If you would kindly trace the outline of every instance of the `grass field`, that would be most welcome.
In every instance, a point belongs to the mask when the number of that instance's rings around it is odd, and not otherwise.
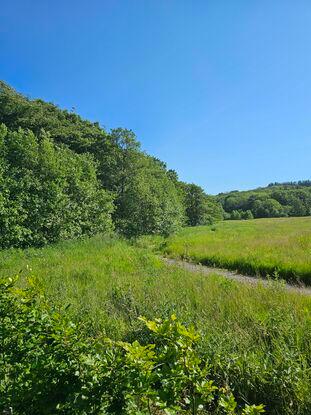
[[[136,317],[143,315],[149,318],[166,317],[174,312],[185,323],[193,322],[202,334],[201,353],[208,358],[213,376],[220,384],[230,384],[240,402],[265,403],[269,414],[280,415],[306,415],[311,413],[311,298],[285,291],[279,283],[271,283],[269,287],[259,286],[255,289],[249,285],[227,280],[216,275],[209,277],[166,265],[156,256],[148,250],[131,245],[124,241],[97,237],[92,239],[64,243],[40,249],[8,250],[0,253],[0,270],[2,275],[13,275],[20,272],[20,284],[24,284],[27,278],[34,275],[49,301],[76,321],[83,321],[86,332],[92,336],[104,335],[116,339],[145,340],[146,332]],[[240,229],[250,223],[231,223],[216,225],[220,229],[236,226]],[[197,235],[206,233],[206,229],[200,228]],[[254,221],[251,226],[260,222]]]
[[[176,235],[168,238],[164,252],[170,256],[183,258],[206,265],[214,265],[236,270],[246,274],[272,276],[276,273],[283,278],[290,280],[300,280],[307,284],[311,284],[311,217],[295,218],[261,219],[243,221],[224,221],[215,225],[192,228],[186,228]]]

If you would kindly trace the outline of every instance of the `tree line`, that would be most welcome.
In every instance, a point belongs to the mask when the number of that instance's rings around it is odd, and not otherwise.
[[[267,187],[245,192],[234,191],[213,196],[207,195],[199,185],[180,181],[176,172],[167,168],[164,162],[145,153],[132,130],[119,128],[108,131],[97,122],[91,122],[70,111],[61,109],[55,105],[39,99],[30,99],[17,92],[8,85],[0,81],[0,248],[35,246],[41,246],[47,243],[99,233],[117,232],[128,237],[135,237],[144,234],[155,234],[168,235],[184,226],[206,225],[222,219],[248,219],[264,217],[299,216],[311,215],[311,180],[283,183],[271,183]]]
[[[30,99],[18,93],[4,82],[0,82],[0,248],[38,246],[60,240],[98,233],[118,232],[128,237],[133,237],[144,234],[158,234],[167,235],[186,225],[204,225],[223,218],[223,208],[215,198],[206,194],[201,187],[180,181],[176,172],[168,169],[165,163],[141,150],[140,144],[132,131],[120,128],[107,131],[96,122],[85,120],[75,113],[57,107],[40,99]]]
[[[311,181],[307,180],[298,182],[274,183],[270,184],[266,187],[248,191],[236,191],[219,194],[216,198],[221,204],[225,212],[225,219],[246,219],[272,217],[308,216],[311,215],[311,189],[310,185]]]

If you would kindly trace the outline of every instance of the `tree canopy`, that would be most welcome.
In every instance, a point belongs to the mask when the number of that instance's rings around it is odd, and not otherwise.
[[[63,239],[101,232],[111,232],[113,228],[118,232],[130,237],[149,233],[167,235],[186,224],[193,225],[203,224],[222,219],[222,209],[220,203],[206,194],[200,187],[179,182],[177,173],[167,169],[166,164],[142,151],[134,133],[124,128],[119,128],[107,131],[96,122],[91,122],[70,111],[62,110],[55,105],[39,99],[32,100],[20,94],[4,83],[0,81],[0,115],[1,135],[0,176],[0,243],[1,247],[39,245]]]
[[[167,235],[186,225],[193,226],[209,224],[222,218],[245,219],[264,217],[297,216],[311,215],[311,181],[272,183],[266,187],[244,192],[237,191],[211,196],[207,195],[199,185],[181,182],[176,172],[167,168],[164,162],[145,153],[132,130],[120,128],[107,131],[97,122],[91,122],[82,118],[77,114],[38,99],[30,99],[18,93],[4,82],[0,82],[0,247],[40,245],[60,240],[98,233],[108,233],[114,230],[130,238],[144,234],[158,234]]]
[[[241,192],[237,191],[219,194],[217,198],[222,205],[226,213],[226,218],[237,219],[241,219],[245,218],[245,213],[250,212],[254,218],[273,217],[298,216],[307,216],[311,215],[311,191],[310,180],[295,182],[288,182],[283,184],[277,183],[271,184],[264,188],[260,188],[253,190]]]

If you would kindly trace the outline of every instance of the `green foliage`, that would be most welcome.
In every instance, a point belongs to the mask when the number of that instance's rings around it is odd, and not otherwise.
[[[253,208],[254,216],[258,218],[273,217],[280,217],[285,216],[285,211],[282,206],[278,201],[274,199],[269,198],[265,200],[256,200],[253,205]]]
[[[270,185],[266,188],[248,192],[232,192],[215,197],[207,196],[199,186],[180,182],[175,171],[167,170],[165,163],[147,155],[140,150],[140,145],[132,131],[120,128],[107,132],[97,122],[93,123],[83,119],[75,113],[60,109],[56,106],[38,99],[33,101],[21,95],[4,83],[0,81],[0,123],[4,123],[10,131],[16,131],[20,128],[32,131],[37,141],[43,130],[47,132],[51,141],[64,150],[64,145],[81,158],[82,153],[90,164],[96,162],[96,178],[102,188],[106,206],[106,230],[111,212],[111,197],[107,194],[113,194],[114,206],[113,221],[118,231],[128,236],[136,236],[146,234],[158,234],[167,235],[177,230],[185,223],[191,226],[204,225],[226,218],[237,219],[246,219],[258,217],[302,216],[311,214],[311,187],[305,182]],[[7,209],[18,222],[15,226],[14,236],[2,246],[22,245],[18,240],[27,240],[26,244],[35,244],[46,239],[46,236],[36,235],[36,231],[30,230],[22,225],[24,212],[17,202],[13,202]],[[68,228],[60,238],[77,236],[82,233],[94,233],[96,226],[89,232],[91,222],[83,218],[80,222],[86,222],[86,232],[79,225],[66,224]],[[30,161],[35,150],[30,143],[23,140],[19,145],[18,153],[25,152],[24,156],[18,155],[18,160],[22,161],[23,157]],[[92,202],[95,216],[102,207]],[[90,178],[90,187],[94,186],[94,179],[87,176],[84,185]],[[80,212],[88,212],[88,208],[81,207]],[[4,203],[1,195],[0,208]],[[36,177],[38,182],[45,177]],[[50,226],[49,219],[43,222]],[[72,213],[76,209],[76,205],[71,209]],[[51,240],[56,240],[60,237],[52,237]],[[44,163],[41,159],[36,164]],[[60,203],[67,204],[62,199]],[[97,200],[102,201],[100,195]]]
[[[4,248],[12,246],[24,247],[31,245],[39,246],[50,242],[103,232],[110,232],[112,228],[111,214],[113,210],[112,198],[107,192],[100,188],[96,176],[96,171],[94,163],[90,156],[75,154],[67,148],[55,146],[48,134],[42,131],[37,138],[31,131],[20,130],[12,132],[3,125],[0,128],[0,185],[1,192],[0,205],[0,246]]]
[[[20,94],[3,82],[0,81],[0,123],[6,124],[8,128],[15,131],[20,128],[32,130],[35,135],[39,135],[42,129],[49,132],[53,140],[58,144],[65,144],[71,148],[74,152],[81,153],[86,151],[92,145],[100,141],[105,141],[107,133],[100,127],[98,123],[93,123],[83,119],[78,115],[72,112],[65,110],[61,110],[55,105],[51,103],[47,103],[39,99],[31,100]]]
[[[191,226],[205,225],[213,223],[215,221],[223,219],[223,211],[219,203],[213,198],[205,194],[202,188],[194,184],[180,183],[184,199],[186,217],[187,219],[187,224]]]
[[[238,210],[234,210],[231,212],[230,219],[235,220],[240,220],[241,218],[241,212],[243,211]]]
[[[247,406],[240,412],[231,392],[228,400],[228,392],[214,385],[213,380],[209,379],[208,365],[200,359],[196,349],[200,337],[193,328],[187,328],[177,320],[174,314],[169,320],[142,320],[153,334],[155,343],[143,345],[136,341],[131,343],[94,340],[81,335],[78,327],[48,307],[44,302],[37,302],[37,293],[33,285],[24,290],[15,289],[13,279],[0,280],[0,345],[0,391],[1,395],[0,410],[25,415],[68,414],[177,414],[218,413],[217,407],[221,407],[224,414],[255,414],[261,412],[260,407]],[[260,410],[254,413],[254,408]]]
[[[309,415],[311,410],[311,374],[309,369],[311,356],[311,297],[286,290],[281,282],[271,281],[267,286],[238,283],[213,274],[207,275],[166,264],[149,251],[124,241],[97,237],[64,242],[38,249],[32,248],[24,250],[12,249],[0,252],[0,275],[9,276],[21,272],[18,286],[26,286],[26,278],[36,274],[38,283],[48,302],[59,313],[64,314],[77,325],[80,337],[109,338],[131,343],[137,340],[141,346],[159,343],[137,318],[142,315],[151,321],[156,315],[164,321],[174,312],[188,329],[194,324],[202,337],[194,346],[200,360],[208,363],[209,370],[207,379],[214,380],[214,385],[231,390],[240,406],[246,403],[265,403],[268,413],[272,415]],[[247,253],[247,243],[261,258],[267,254],[251,244],[262,241],[263,235],[272,243],[277,241],[271,252],[276,253],[275,247],[280,245],[278,237],[285,234],[293,241],[291,222],[299,234],[294,245],[301,244],[300,252],[297,248],[289,259],[296,268],[298,259],[307,253],[308,245],[307,233],[303,239],[301,229],[308,229],[307,218],[295,219],[277,219],[218,223],[215,231],[211,232],[213,238],[220,238],[227,249],[222,253],[238,255]],[[123,396],[118,386],[123,384],[123,378],[117,378],[111,385],[109,395],[115,397],[114,408],[122,403]],[[114,375],[124,373],[117,370],[118,359],[109,359],[108,363]],[[200,242],[203,228],[195,227],[190,230]],[[255,224],[261,225],[262,231],[256,230],[257,238],[250,238]],[[232,242],[232,234],[239,236],[236,246]],[[212,249],[214,245],[209,238],[206,244]],[[188,250],[190,253],[192,241],[188,239]],[[240,245],[240,252],[235,250]]]
[[[247,211],[239,210],[233,210],[229,215],[228,212],[226,217],[225,215],[225,219],[239,220],[243,219],[247,220],[254,219],[253,215],[251,210],[245,210]]]
[[[95,173],[98,187],[99,183],[108,200],[107,194],[113,195],[115,209],[113,215],[113,221],[117,230],[129,237],[147,234],[156,234],[167,235],[177,230],[185,223],[185,208],[184,201],[177,175],[167,169],[165,163],[147,155],[140,150],[140,145],[132,131],[120,128],[107,132],[96,123],[92,123],[71,112],[65,111],[52,104],[39,100],[31,100],[17,93],[4,83],[0,81],[0,122],[4,123],[10,131],[17,131],[21,127],[25,132],[30,130],[36,139],[42,135],[42,130],[47,132],[51,140],[63,154],[66,146],[68,155],[68,149],[80,159],[96,165]],[[205,197],[204,220],[209,221],[221,211],[220,206],[212,200]],[[68,223],[70,237],[80,233],[79,224],[75,230]],[[36,151],[32,147],[23,149],[23,145],[27,146],[26,141],[19,143],[20,151]],[[95,180],[93,173],[85,178],[85,184],[90,179],[90,186],[94,185]],[[99,207],[93,204],[93,208],[100,210],[101,197],[98,197]],[[107,214],[112,213],[107,199]],[[29,237],[27,244],[36,244],[35,239],[32,243]],[[80,212],[88,212],[81,205]],[[74,212],[77,206],[73,206],[69,211]],[[23,229],[17,228],[16,232],[22,233]],[[16,212],[17,217],[21,216],[22,212]],[[37,177],[38,183],[44,177]],[[16,236],[18,240],[23,236]],[[38,165],[44,161],[39,160]],[[45,222],[43,217],[40,222]],[[43,239],[38,235],[38,240]],[[4,246],[9,246],[9,242]]]
[[[307,216],[311,215],[311,189],[308,181],[299,181],[301,182],[286,183],[282,184],[278,183],[272,184],[264,188],[259,188],[254,190],[241,192],[237,191],[226,193],[222,193],[217,196],[217,200],[221,203],[225,211],[230,214],[225,218],[234,219],[244,219],[243,215],[249,210],[255,218],[291,216]],[[236,212],[241,213],[240,218]]]
[[[243,212],[243,214],[241,218],[242,219],[248,220],[253,219],[254,219],[254,217],[251,210],[245,210],[247,211]]]
[[[129,148],[125,141],[123,145],[125,162],[120,164],[124,166],[119,183],[116,189],[116,211],[114,216],[117,229],[127,236],[135,236],[147,234],[160,234],[166,236],[174,232],[180,228],[184,220],[184,211],[182,200],[174,183],[170,178],[163,164],[152,158],[137,152],[136,148]],[[122,133],[118,131],[118,137]]]

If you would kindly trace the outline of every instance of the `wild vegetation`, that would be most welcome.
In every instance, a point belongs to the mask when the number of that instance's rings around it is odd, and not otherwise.
[[[154,337],[152,344],[141,345],[137,340],[132,343],[122,342],[113,342],[108,339],[100,341],[80,336],[77,327],[58,314],[50,311],[48,307],[37,303],[34,290],[15,290],[12,281],[0,281],[0,312],[6,316],[0,329],[2,344],[0,364],[1,376],[0,390],[2,396],[0,409],[20,414],[120,414],[189,413],[194,414],[203,413],[244,414],[258,414],[264,412],[262,405],[246,405],[240,412],[232,393],[224,388],[218,388],[209,377],[208,363],[201,360],[196,349],[200,337],[192,327],[187,328],[176,320],[176,315],[165,321],[151,321],[141,318]]]
[[[94,391],[109,393],[109,400],[127,395],[117,388],[118,381],[123,389],[125,381],[117,377],[111,385],[114,389],[107,390],[102,376],[119,373],[110,360],[110,371],[105,365],[107,360],[112,358],[105,348],[103,361],[97,356],[98,348],[91,347],[89,342],[101,342],[108,337],[114,342],[122,341],[130,344],[139,341],[138,351],[150,344],[156,344],[154,352],[158,357],[163,344],[138,317],[145,316],[147,320],[161,319],[166,322],[169,316],[176,314],[179,322],[188,329],[193,325],[200,338],[193,346],[202,371],[207,363],[208,371],[205,378],[226,393],[232,393],[238,406],[230,412],[241,411],[245,404],[264,404],[268,414],[307,415],[311,409],[310,371],[311,347],[311,297],[285,291],[281,283],[273,282],[267,287],[259,285],[256,290],[250,285],[227,280],[216,275],[209,277],[167,265],[148,249],[131,245],[126,241],[95,237],[89,239],[62,243],[38,249],[34,248],[24,250],[12,249],[0,253],[1,274],[5,277],[19,273],[18,287],[28,288],[26,280],[30,278],[41,293],[37,303],[44,307],[52,307],[52,320],[64,318],[73,322],[66,338],[61,328],[57,328],[56,342],[44,349],[41,345],[45,338],[46,328],[41,328],[41,311],[35,311],[35,317],[27,318],[24,329],[20,331],[12,315],[14,308],[2,312],[1,316],[12,316],[5,321],[16,329],[8,328],[7,339],[33,339],[33,343],[21,363],[20,372],[13,372],[0,387],[12,388],[11,381],[19,388],[18,400],[25,392],[33,405],[40,396],[40,387],[47,393],[50,378],[57,392],[63,379],[59,374],[64,374],[69,390],[72,379],[74,391],[59,399],[72,399],[77,394],[79,403],[81,395],[98,397]],[[119,376],[134,376],[126,383],[138,400],[139,396],[147,397],[132,379],[142,380],[136,371]],[[184,405],[185,390],[190,391],[180,383],[175,403],[185,409],[192,409]],[[33,352],[34,357],[41,352],[42,366],[37,366],[27,359]],[[81,350],[81,378],[73,373],[74,368],[79,364]],[[128,363],[124,364],[124,347],[116,355],[122,354],[120,365],[129,368]],[[95,376],[95,386],[89,385],[89,376]],[[145,360],[138,355],[136,364],[143,365]],[[56,371],[49,377],[46,367]],[[214,404],[218,401],[218,392],[213,392],[215,396]],[[21,355],[10,356],[17,362]],[[2,355],[2,365],[9,358]],[[33,390],[29,377],[37,386]],[[115,413],[132,413],[125,409]],[[49,395],[49,403],[57,395]],[[210,413],[217,413],[216,409],[209,409]],[[41,372],[41,383],[36,383]],[[45,316],[42,324],[49,321]],[[72,343],[77,344],[71,352]],[[9,347],[12,353],[17,348]],[[67,408],[62,413],[71,413]],[[68,358],[74,354],[73,362]],[[36,327],[39,331],[32,335]],[[54,353],[61,353],[54,358]]]
[[[90,235],[100,232],[106,233],[113,229],[111,217],[113,210],[113,201],[111,195],[100,187],[97,182],[95,169],[91,159],[85,155],[78,155],[63,147],[55,147],[49,136],[43,131],[38,140],[30,130],[9,131],[3,124],[0,128],[0,181],[1,185],[0,202],[0,246],[4,247],[17,246],[41,245],[63,239],[78,237],[85,234]]]
[[[217,196],[217,200],[221,203],[224,210],[226,219],[232,219],[236,220],[241,219],[264,218],[271,217],[288,217],[311,216],[311,193],[310,180],[304,181],[279,183],[270,183],[267,187],[246,191],[234,191],[226,193],[222,193]]]
[[[169,238],[166,243],[164,249],[168,255],[184,258],[207,265],[214,265],[239,271],[243,273],[264,276],[268,274],[272,277],[277,276],[294,282],[301,281],[307,284],[311,284],[311,217],[299,218],[260,219],[249,221],[230,221],[220,222],[213,226],[205,227],[187,228]]]
[[[310,216],[310,182],[277,184],[245,194],[235,192],[214,197],[207,195],[198,185],[181,182],[176,172],[167,168],[165,163],[143,152],[133,132],[122,128],[106,131],[98,123],[85,120],[73,112],[62,110],[53,104],[26,98],[1,81],[0,89],[0,412],[19,415],[86,414],[144,415],[205,414],[257,415],[266,411],[273,415],[308,415],[311,411],[310,367],[311,357],[311,301],[309,297],[287,292],[279,281],[255,288],[214,275],[209,277],[166,265],[154,252],[160,252],[208,264],[215,264],[249,273],[273,274],[292,279],[310,280],[310,218],[224,222],[222,218],[247,219],[264,216]],[[186,224],[193,227],[181,230]]]
[[[210,224],[223,218],[248,219],[255,217],[299,216],[310,215],[311,197],[308,181],[283,185],[273,184],[266,188],[248,192],[232,192],[215,197],[209,196],[198,185],[181,182],[176,172],[168,169],[163,162],[143,152],[133,132],[122,128],[106,131],[98,123],[84,120],[78,115],[38,99],[32,100],[19,94],[3,82],[0,82],[0,229],[0,248],[34,246],[41,246],[47,243],[101,232],[110,233],[112,229],[129,237],[145,234],[161,234],[166,236],[186,225],[194,226]]]
[[[186,224],[206,224],[222,218],[223,212],[219,203],[204,193],[201,187],[180,182],[176,172],[167,169],[165,163],[141,151],[140,145],[132,131],[120,128],[108,132],[95,123],[84,120],[76,114],[59,108],[41,100],[31,100],[19,94],[1,81],[0,86],[0,164],[0,247],[5,248],[11,247],[40,246],[50,242],[98,233],[109,233],[114,226],[116,231],[130,237],[145,234],[157,234],[168,235]]]

